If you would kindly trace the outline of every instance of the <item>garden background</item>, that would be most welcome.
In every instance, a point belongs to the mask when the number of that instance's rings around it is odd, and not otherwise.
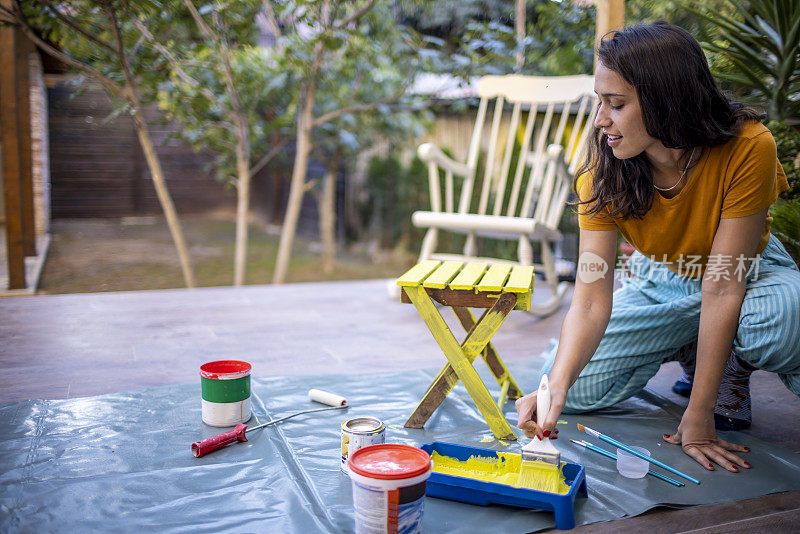
[[[38,288],[40,293],[82,292],[394,277],[416,261],[422,234],[411,225],[411,212],[429,207],[426,170],[414,151],[421,142],[433,141],[459,160],[470,133],[477,101],[470,85],[483,74],[569,75],[592,72],[597,8],[591,1],[366,0],[353,9],[338,1],[182,1],[3,1],[0,20],[20,28],[42,54],[29,54],[32,104],[42,111],[34,122],[36,233],[50,238]],[[719,83],[733,97],[764,110],[791,187],[772,208],[773,230],[797,261],[800,256],[800,2],[795,0],[689,1],[626,1],[625,24],[664,19],[686,28],[702,42]],[[574,214],[568,209],[561,223],[566,238],[558,253],[567,262],[575,258],[577,227]],[[483,254],[512,257],[515,243],[485,242]],[[524,19],[522,37],[514,22]]]

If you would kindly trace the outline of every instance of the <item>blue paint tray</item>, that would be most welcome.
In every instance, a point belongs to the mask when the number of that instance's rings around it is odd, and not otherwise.
[[[573,528],[575,524],[574,517],[574,504],[578,493],[588,497],[585,475],[585,469],[582,465],[562,462],[565,481],[569,488],[568,493],[564,495],[514,487],[504,484],[483,481],[470,478],[433,472],[427,481],[426,495],[478,505],[500,504],[518,507],[554,511],[556,528],[564,530]],[[441,455],[451,457],[461,461],[467,460],[472,456],[498,458],[497,451],[440,442],[434,442],[421,445],[422,449],[431,454],[435,451]]]

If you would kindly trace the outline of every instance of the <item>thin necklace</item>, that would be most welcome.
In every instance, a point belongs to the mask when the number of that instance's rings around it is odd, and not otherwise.
[[[695,148],[693,148],[688,161],[683,171],[680,176],[679,180],[671,187],[667,188],[659,188],[654,182],[653,187],[659,191],[663,192],[667,192],[672,190],[676,187],[682,182],[685,175],[692,160]]]

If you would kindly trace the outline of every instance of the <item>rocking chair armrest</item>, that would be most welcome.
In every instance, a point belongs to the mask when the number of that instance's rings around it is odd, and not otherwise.
[[[482,235],[503,236],[507,239],[514,239],[518,236],[527,236],[534,239],[544,239],[550,241],[558,241],[563,237],[558,229],[549,227],[533,218],[470,214],[456,213],[444,213],[436,211],[415,211],[412,215],[412,224],[418,228],[435,228],[460,233],[475,233]]]
[[[427,163],[434,163],[439,167],[444,170],[463,177],[468,177],[473,174],[473,170],[468,165],[455,161],[444,154],[437,146],[432,143],[424,143],[419,146],[417,151],[421,160]]]

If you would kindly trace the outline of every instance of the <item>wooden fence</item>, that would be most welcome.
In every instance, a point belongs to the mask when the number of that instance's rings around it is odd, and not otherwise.
[[[99,86],[91,84],[82,93],[68,81],[52,84],[48,92],[52,218],[117,217],[157,214],[161,211],[132,122],[128,116],[111,117],[113,109],[111,100]],[[144,114],[151,128],[151,134],[163,167],[169,190],[179,214],[198,213],[220,208],[232,209],[235,205],[235,193],[216,180],[211,171],[203,167],[211,161],[210,155],[195,152],[178,140],[163,141],[179,126],[161,123],[160,113],[153,105],[145,107]]]

